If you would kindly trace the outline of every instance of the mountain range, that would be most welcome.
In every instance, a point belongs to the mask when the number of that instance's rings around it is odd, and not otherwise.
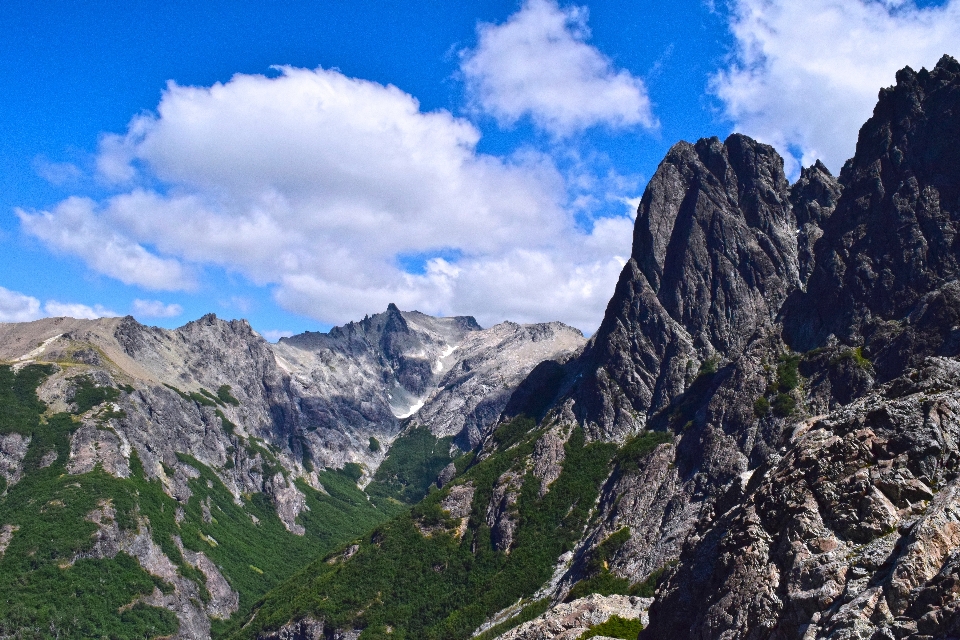
[[[481,327],[470,317],[436,318],[395,308],[333,330],[266,342],[245,323],[206,316],[173,331],[146,327],[129,318],[82,321],[60,318],[0,326],[0,586],[0,633],[8,637],[223,637],[295,640],[394,638],[553,638],[842,639],[960,637],[960,63],[945,55],[933,70],[903,68],[860,131],[856,152],[836,178],[818,161],[790,184],[777,150],[741,134],[674,144],[651,179],[638,207],[632,251],[597,331],[588,339],[561,323]]]

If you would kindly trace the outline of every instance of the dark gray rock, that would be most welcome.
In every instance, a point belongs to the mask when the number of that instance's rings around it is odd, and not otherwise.
[[[801,423],[792,435],[782,456],[773,457],[748,480],[745,497],[712,522],[703,522],[688,539],[678,565],[651,608],[651,624],[640,638],[844,638],[915,637],[918,623],[928,636],[949,637],[955,617],[951,586],[960,584],[955,550],[960,542],[960,452],[956,444],[960,435],[960,361],[931,358],[925,367],[820,420]]]
[[[790,199],[799,230],[798,239],[798,263],[801,282],[806,283],[815,265],[814,245],[823,234],[822,227],[832,214],[842,191],[842,187],[825,166],[818,160],[813,166],[803,168],[799,179],[790,189]]]
[[[945,55],[932,71],[904,69],[897,73],[897,86],[881,90],[872,118],[861,128],[856,154],[841,170],[842,194],[831,217],[822,223],[823,237],[815,244],[816,266],[811,273],[806,293],[796,293],[784,310],[785,339],[799,352],[825,345],[831,334],[848,346],[865,346],[882,382],[896,377],[905,368],[930,355],[953,355],[960,346],[953,333],[957,323],[957,284],[960,249],[956,239],[960,215],[960,63]]]
[[[575,400],[574,412],[593,437],[619,439],[644,428],[648,420],[688,388],[704,362],[736,358],[758,334],[773,325],[783,299],[799,284],[795,219],[781,157],[770,147],[735,134],[722,143],[716,138],[674,145],[644,191],[638,211],[632,257],[624,269],[602,324],[569,374],[576,379],[568,395]]]

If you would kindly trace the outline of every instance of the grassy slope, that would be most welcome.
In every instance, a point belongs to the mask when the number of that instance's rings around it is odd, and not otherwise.
[[[43,420],[44,405],[36,398],[35,389],[51,369],[31,365],[15,376],[9,367],[0,367],[0,434],[17,433],[33,437],[25,461],[26,476],[0,499],[0,523],[18,526],[0,564],[0,633],[23,638],[88,638],[92,637],[145,638],[177,630],[176,618],[168,611],[139,606],[120,614],[119,609],[140,594],[150,593],[157,582],[131,558],[122,554],[115,560],[80,560],[68,567],[75,554],[89,547],[95,525],[83,519],[102,499],[112,499],[120,507],[129,505],[130,491],[122,482],[99,471],[79,476],[66,476],[64,465],[69,453],[69,435],[76,425],[71,416],[62,413]],[[46,468],[40,468],[41,457],[52,449],[58,453],[58,460]]]
[[[174,519],[177,503],[162,492],[159,482],[147,480],[135,455],[131,459],[132,478],[121,480],[99,471],[74,476],[65,473],[70,434],[78,425],[73,416],[61,413],[43,418],[45,408],[34,391],[53,368],[31,365],[14,374],[8,366],[0,366],[0,434],[17,433],[33,437],[25,461],[25,477],[0,498],[0,523],[19,526],[0,564],[0,634],[20,633],[19,637],[70,637],[144,638],[174,632],[177,622],[169,611],[139,606],[122,613],[118,610],[138,595],[151,592],[155,585],[165,590],[171,588],[145,573],[134,559],[121,553],[113,560],[82,560],[62,569],[77,553],[89,548],[95,525],[83,519],[102,499],[113,502],[121,528],[135,529],[138,516],[148,518],[154,539],[185,576],[204,584],[202,575],[183,561],[171,537],[179,534],[187,548],[207,553],[241,597],[241,618],[250,605],[316,555],[324,553],[384,521],[400,508],[386,501],[378,509],[345,473],[326,471],[320,475],[328,496],[301,485],[310,508],[300,519],[308,533],[301,538],[287,532],[263,495],[246,496],[239,506],[213,472],[194,460],[185,459],[202,474],[190,483],[194,495],[185,506],[186,519],[178,525]],[[112,398],[114,391],[98,392],[88,389],[83,397],[96,402]],[[40,458],[52,449],[58,452],[57,462],[40,469]],[[209,499],[213,521],[203,522],[200,502]],[[229,623],[214,623],[214,634],[223,630]]]
[[[238,638],[252,638],[261,629],[270,629],[307,614],[322,616],[334,627],[363,629],[362,638],[467,638],[490,615],[532,594],[550,578],[555,560],[580,538],[603,481],[608,475],[615,446],[602,443],[585,444],[582,430],[576,430],[566,446],[567,456],[561,475],[544,498],[538,497],[539,481],[529,473],[525,475],[517,506],[517,528],[510,554],[495,551],[484,515],[498,477],[531,453],[541,431],[527,418],[519,418],[497,430],[498,452],[468,469],[455,483],[473,482],[476,489],[468,529],[461,541],[448,532],[424,536],[415,524],[452,527],[438,505],[449,488],[431,493],[408,513],[401,514],[358,541],[359,549],[348,561],[337,561],[336,556],[317,560],[268,595],[258,607],[255,623],[236,633]]]

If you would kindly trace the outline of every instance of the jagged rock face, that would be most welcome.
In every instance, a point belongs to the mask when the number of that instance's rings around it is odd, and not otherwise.
[[[960,63],[946,55],[932,71],[905,68],[897,74],[897,86],[882,90],[873,115],[860,131],[856,154],[843,168],[839,180],[844,189],[833,214],[823,225],[823,237],[816,243],[817,263],[810,277],[807,293],[792,300],[785,313],[785,338],[800,352],[823,345],[832,334],[848,345],[868,345],[875,353],[881,380],[889,380],[916,359],[927,355],[955,353],[960,345],[951,333],[956,325],[958,261],[957,227],[960,217]]]
[[[676,432],[675,444],[655,449],[637,470],[615,473],[603,488],[597,510],[597,524],[586,531],[572,562],[552,594],[560,600],[578,580],[583,580],[597,544],[627,526],[632,536],[610,560],[609,571],[636,584],[676,559],[689,532],[701,519],[711,517],[733,483],[777,449],[786,420],[780,416],[757,416],[753,402],[776,382],[777,357],[783,350],[776,319],[782,303],[800,282],[793,208],[802,208],[804,224],[812,231],[828,217],[839,189],[825,168],[812,167],[791,191],[783,174],[782,160],[773,149],[742,136],[732,136],[724,144],[715,139],[675,145],[646,189],[637,218],[633,256],[623,271],[603,324],[580,358],[568,364],[562,373],[573,387],[549,415],[563,424],[574,419],[594,438],[621,440],[648,427]],[[555,376],[542,365],[517,391],[548,386],[531,379]]]
[[[6,485],[13,485],[21,478],[23,469],[22,464],[30,443],[30,438],[16,433],[0,436],[0,476],[6,481]]]
[[[300,421],[309,445],[317,449],[315,442],[338,442],[351,457],[337,456],[327,444],[329,459],[320,458],[320,462],[341,467],[344,461],[361,461],[374,469],[386,453],[385,449],[376,455],[367,448],[370,435],[388,444],[400,432],[402,421],[409,419],[412,426],[425,426],[438,437],[452,436],[463,451],[473,448],[496,422],[515,388],[541,360],[566,359],[586,342],[579,331],[561,323],[522,325],[508,322],[483,330],[472,317],[434,318],[418,312],[401,312],[392,305],[387,312],[333,330],[328,334],[308,333],[283,340],[274,348],[281,366],[290,373],[292,393],[299,397]]]
[[[960,361],[934,358],[921,370],[905,375],[865,398],[820,419],[799,424],[784,451],[748,478],[745,499],[712,522],[703,524],[688,540],[677,571],[663,588],[651,612],[651,625],[641,638],[683,637],[724,638],[823,638],[952,637],[960,628],[960,610],[952,597],[958,585],[956,551],[960,541],[960,450],[956,447],[960,433]]]
[[[120,415],[111,420],[109,429],[98,428],[91,418],[72,436],[70,471],[81,474],[99,464],[119,478],[129,475],[129,454],[136,451],[150,477],[167,477],[162,465],[185,473],[176,454],[187,454],[217,470],[235,496],[245,492],[264,492],[272,497],[291,532],[300,530],[293,520],[302,508],[302,497],[286,477],[310,477],[304,465],[339,468],[348,462],[360,462],[372,474],[400,430],[402,421],[411,416],[440,436],[458,435],[465,450],[478,441],[496,421],[516,385],[544,358],[566,359],[585,342],[578,330],[559,323],[536,325],[502,324],[483,331],[471,317],[435,318],[416,312],[400,312],[393,304],[386,312],[334,329],[328,334],[307,333],[270,345],[244,321],[222,321],[211,314],[173,331],[143,326],[130,317],[90,321],[61,318],[0,326],[0,358],[9,361],[61,361],[75,365],[49,378],[40,389],[41,398],[57,411],[70,409],[76,386],[73,375],[87,375],[99,386],[133,385],[114,405]],[[15,433],[0,442],[0,470],[12,484],[27,444]],[[258,452],[246,449],[236,438],[260,440],[272,446],[285,474],[281,480],[264,472],[264,460]],[[240,404],[199,403],[181,394],[214,392],[226,384]],[[175,474],[167,482],[172,491],[189,492]],[[370,450],[371,436],[383,444],[379,451]]]
[[[523,479],[523,472],[515,470],[506,471],[496,482],[486,513],[486,524],[491,528],[491,538],[494,549],[509,554],[517,526],[518,515],[516,505],[519,498]]]
[[[647,609],[653,599],[617,595],[607,596],[594,594],[583,598],[557,606],[546,613],[499,636],[497,640],[577,640],[592,627],[603,623],[615,615],[624,619],[639,619],[643,625],[647,623]]]
[[[922,392],[907,399],[869,392],[930,355],[960,354],[960,290],[954,229],[960,205],[960,120],[960,65],[945,57],[933,72],[901,71],[896,88],[883,91],[874,117],[863,127],[857,153],[836,180],[820,162],[806,169],[790,189],[763,160],[776,155],[742,137],[674,147],[647,188],[636,224],[633,258],[624,270],[602,326],[581,357],[562,372],[571,388],[548,415],[581,422],[594,437],[616,439],[644,427],[673,430],[676,441],[650,454],[637,472],[611,475],[598,503],[598,525],[587,531],[557,594],[586,577],[583,568],[597,544],[625,525],[632,536],[610,561],[610,571],[635,583],[680,555],[680,564],[655,606],[649,638],[905,637],[913,634],[954,635],[951,607],[941,605],[954,590],[955,568],[947,548],[954,544],[953,490],[954,436],[943,411],[934,418]],[[832,412],[835,417],[797,431],[790,441],[791,419],[775,416],[753,401],[778,392],[778,355],[790,351],[780,339],[782,333],[794,351],[819,347],[802,358],[800,372],[806,381],[790,394],[807,415]],[[901,587],[879,587],[895,556],[909,546],[933,558],[920,568],[914,559]],[[863,425],[886,411],[897,417],[880,436],[876,425],[864,444]],[[931,520],[924,543],[905,537],[920,515]],[[720,361],[717,372],[696,376],[696,369],[711,355]],[[938,360],[940,382],[950,379],[951,360]],[[807,557],[790,546],[799,538],[809,542]],[[754,176],[756,187],[744,189],[742,175]],[[786,436],[794,449],[778,452]],[[861,425],[837,428],[842,419]]]
[[[230,586],[214,564],[203,553],[184,550],[178,538],[176,541],[185,560],[204,575],[206,588],[211,598],[203,604],[197,583],[181,576],[176,565],[167,557],[151,537],[148,523],[144,520],[139,521],[137,531],[124,531],[118,527],[115,509],[108,503],[103,503],[85,518],[97,526],[90,549],[76,555],[70,565],[81,559],[115,558],[121,551],[135,558],[143,569],[152,575],[172,585],[172,592],[164,593],[156,586],[151,594],[138,598],[128,606],[141,602],[147,605],[170,609],[176,613],[180,625],[175,638],[186,640],[210,637],[210,619],[226,619],[238,609],[239,596]]]
[[[559,322],[524,325],[506,322],[484,330],[467,334],[449,358],[456,358],[452,366],[440,370],[441,376],[433,393],[413,418],[413,424],[426,426],[438,437],[454,436],[456,444],[463,450],[471,450],[485,438],[506,407],[515,389],[530,373],[534,365],[544,362],[557,364],[566,361],[581,349],[585,341],[579,330]]]
[[[840,183],[835,179],[824,164],[818,160],[812,166],[803,168],[799,179],[790,188],[790,199],[799,229],[798,240],[798,263],[801,282],[805,284],[809,279],[815,265],[814,245],[823,234],[823,226],[833,213],[842,191]]]
[[[795,227],[782,160],[773,148],[758,143],[745,136],[734,134],[723,143],[714,138],[701,140],[695,145],[680,143],[674,146],[663,161],[641,200],[634,232],[633,257],[666,311],[688,331],[696,348],[731,353],[740,351],[756,330],[774,318],[780,303],[797,281]]]
[[[309,332],[281,340],[274,348],[278,363],[290,375],[289,394],[297,399],[297,430],[320,466],[341,466],[347,462],[361,462],[374,469],[386,453],[386,446],[378,453],[369,450],[369,437],[389,445],[400,431],[401,421],[417,412],[436,385],[438,374],[455,359],[450,356],[469,333],[481,330],[472,317],[435,318],[416,312],[401,312],[392,304],[386,312],[332,330],[327,334]]]
[[[689,531],[689,523],[694,522],[699,514],[700,504],[692,501],[678,475],[674,462],[676,453],[672,445],[663,444],[651,453],[645,464],[635,473],[617,474],[604,490],[597,508],[599,525],[586,536],[577,552],[577,561],[559,584],[558,594],[565,594],[575,581],[583,577],[583,561],[597,545],[623,527],[629,527],[630,537],[609,560],[609,570],[616,575],[628,577],[633,582],[639,582],[677,558]]]
[[[772,324],[783,300],[799,282],[795,221],[781,157],[770,147],[735,134],[722,143],[715,138],[700,140],[695,146],[681,141],[671,149],[646,188],[638,211],[632,257],[624,269],[601,326],[579,362],[575,412],[594,437],[617,438],[643,427],[649,417],[685,390],[704,361],[719,354],[730,358],[742,351],[757,332]]]

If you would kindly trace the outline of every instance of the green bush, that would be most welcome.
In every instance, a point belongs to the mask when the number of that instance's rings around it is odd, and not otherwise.
[[[761,396],[756,399],[753,406],[756,418],[762,418],[767,416],[770,412],[771,407],[770,403],[765,396]]]
[[[599,636],[604,636],[628,640],[635,640],[644,627],[638,619],[625,619],[615,615],[603,623],[590,627],[590,629],[579,637],[578,640],[586,640]]]
[[[846,350],[831,360],[831,365],[835,365],[847,362],[851,362],[857,367],[866,371],[870,371],[873,369],[871,361],[863,355],[863,347],[858,347]]]
[[[225,384],[218,387],[217,394],[218,398],[224,403],[236,406],[240,405],[240,401],[231,394],[231,386]]]
[[[494,640],[506,632],[524,623],[534,619],[546,612],[550,607],[550,598],[545,598],[526,605],[518,614],[492,627],[474,638],[474,640]]]
[[[591,555],[591,559],[588,565],[588,572],[595,573],[604,570],[620,548],[630,539],[630,531],[629,527],[624,527],[609,536],[594,549]]]
[[[699,376],[716,374],[719,362],[718,358],[714,357],[710,357],[702,362],[699,368],[698,374]]]
[[[350,478],[355,482],[360,480],[363,475],[363,469],[361,465],[357,463],[351,462],[345,464],[341,472],[346,476]]]
[[[642,582],[631,587],[629,591],[629,595],[640,597],[653,597],[665,572],[670,565],[669,564],[653,572]]]
[[[622,471],[634,471],[638,469],[643,459],[659,445],[672,442],[673,438],[670,433],[663,431],[645,431],[645,432],[628,440],[619,450],[615,459]]]
[[[772,404],[773,412],[779,417],[785,418],[791,416],[795,411],[797,404],[796,400],[793,396],[786,393],[780,393],[775,398]]]
[[[780,356],[777,368],[777,387],[781,393],[786,393],[793,390],[799,386],[799,364],[802,356],[795,354],[785,354]]]
[[[230,436],[234,436],[237,428],[235,424],[230,421],[220,409],[217,409],[215,413],[220,419],[222,425],[224,429]]]
[[[73,412],[78,415],[82,414],[96,406],[108,401],[112,402],[118,398],[120,394],[120,390],[110,387],[105,387],[97,386],[94,380],[89,376],[84,375],[72,378],[72,382],[77,386],[72,400],[78,408]]]
[[[376,438],[371,436],[369,439],[369,450],[373,453],[377,453],[381,450],[381,446],[379,442]]]
[[[567,602],[575,600],[595,593],[606,596],[611,595],[628,595],[630,591],[630,585],[628,580],[616,576],[607,570],[604,570],[593,576],[579,582],[572,588],[566,599]]]
[[[493,439],[497,445],[498,449],[506,449],[520,441],[525,435],[536,427],[536,423],[533,419],[526,416],[518,416],[512,420],[499,426],[493,434]]]

